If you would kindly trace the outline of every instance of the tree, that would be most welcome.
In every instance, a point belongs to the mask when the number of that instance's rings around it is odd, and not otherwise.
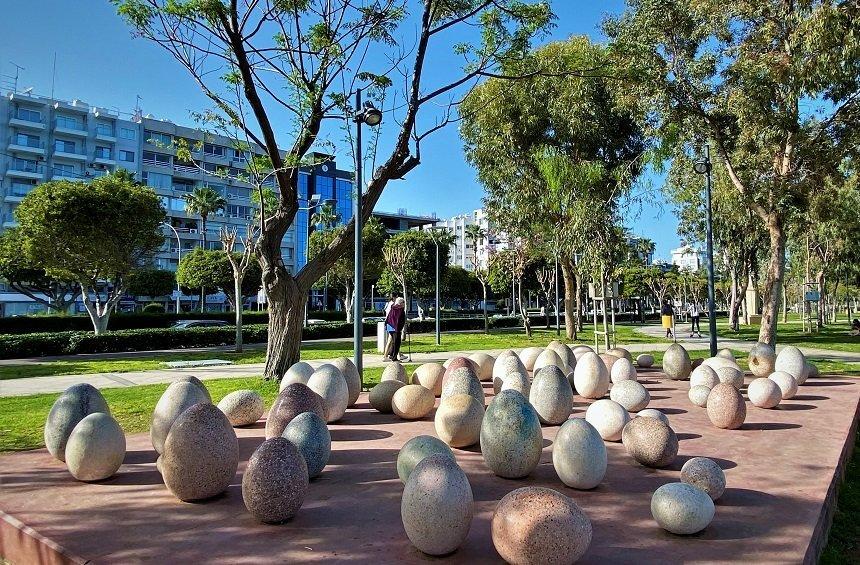
[[[311,217],[310,225],[321,226],[325,229],[329,229],[333,227],[341,220],[341,216],[331,204],[322,204]]]
[[[527,2],[523,0],[428,0],[417,2],[386,0],[361,5],[349,0],[313,0],[266,2],[240,2],[221,0],[114,0],[119,12],[140,36],[164,48],[186,69],[215,106],[215,110],[244,132],[270,158],[278,189],[278,206],[265,218],[256,250],[262,266],[264,286],[269,302],[269,336],[265,377],[279,379],[299,357],[304,304],[310,289],[353,245],[353,221],[295,275],[289,273],[281,256],[281,242],[299,210],[299,171],[310,151],[326,142],[326,132],[341,124],[347,132],[354,125],[351,98],[361,88],[380,101],[395,100],[386,116],[387,123],[398,125],[389,154],[371,162],[380,162],[362,190],[362,220],[366,221],[390,180],[401,179],[421,162],[421,145],[428,136],[449,124],[460,100],[483,77],[496,74],[513,80],[522,76],[504,71],[503,63],[522,56],[533,37],[542,35],[551,25],[553,17],[547,2]],[[452,49],[463,61],[462,70],[448,64],[432,77],[424,76],[425,65],[445,49]],[[292,124],[291,145],[283,152],[277,147],[274,121],[277,113],[287,114],[283,122]],[[396,35],[403,32],[415,37],[414,47],[404,50]],[[451,41],[459,29],[469,30],[474,43]]]
[[[156,268],[146,267],[135,270],[128,274],[126,286],[128,294],[139,296],[155,297],[171,295],[176,286],[176,277],[174,272]]]
[[[440,294],[443,299],[456,300],[465,300],[470,301],[475,300],[478,295],[480,284],[474,273],[471,272],[458,265],[451,265],[447,267],[444,278],[440,280]]]
[[[186,212],[193,215],[196,214],[200,216],[201,220],[201,229],[200,233],[201,237],[202,247],[207,250],[207,223],[209,215],[224,209],[227,204],[223,196],[217,191],[210,187],[198,187],[191,193],[184,196],[186,203]],[[204,313],[205,307],[205,295],[201,286],[201,292],[200,311]]]
[[[471,241],[474,250],[473,259],[473,271],[482,288],[482,294],[483,298],[482,303],[485,333],[489,333],[489,324],[487,308],[487,286],[489,279],[488,266],[481,265],[478,259],[478,250],[479,242],[483,242],[487,236],[486,231],[477,224],[466,226],[464,237]]]
[[[254,240],[255,236],[253,227],[248,225],[244,239],[239,240],[237,227],[230,228],[222,227],[220,233],[220,239],[223,246],[224,256],[229,263],[232,277],[235,315],[235,352],[241,352],[243,347],[242,337],[243,291],[243,283],[250,268],[257,262],[253,254]],[[237,241],[241,242],[242,248],[241,254],[235,251]]]
[[[151,259],[152,255],[163,245],[164,238],[159,228],[166,215],[158,197],[153,190],[130,181],[127,176],[111,174],[88,182],[52,181],[39,185],[24,198],[16,211],[23,252],[31,263],[59,280],[77,280],[83,291],[83,302],[93,323],[95,334],[102,334],[106,329],[111,311],[125,293],[128,275]]]
[[[198,247],[183,257],[176,274],[177,281],[183,289],[188,290],[202,288],[205,294],[211,294],[221,291],[226,295],[231,307],[235,309],[242,309],[244,296],[255,295],[261,286],[261,271],[257,262],[251,261],[247,264],[241,284],[241,295],[237,297],[235,293],[235,274],[232,267],[231,260],[223,250],[205,250]],[[234,252],[232,256],[233,260],[241,262],[243,254]]]
[[[43,269],[38,267],[35,262],[29,259],[24,252],[24,242],[18,228],[9,228],[0,235],[0,277],[6,280],[10,288],[59,313],[65,313],[81,293],[81,288],[79,283],[73,280],[63,280],[51,276]]]
[[[827,0],[801,2],[732,0],[721,2],[635,0],[622,16],[609,19],[605,25],[616,61],[625,68],[625,104],[638,109],[650,132],[662,141],[664,149],[659,161],[696,147],[700,138],[709,140],[715,150],[718,167],[724,168],[739,199],[754,212],[768,233],[769,247],[759,341],[774,344],[785,268],[786,231],[804,209],[810,192],[836,167],[845,148],[856,145],[855,135],[859,95],[856,69],[860,63],[860,9],[856,3]]]
[[[393,293],[399,290],[403,292],[404,299],[408,300],[407,290],[411,290],[418,300],[432,296],[435,292],[436,245],[433,238],[438,237],[439,244],[440,282],[444,277],[448,267],[449,247],[449,239],[438,234],[431,234],[427,231],[414,231],[410,230],[396,234],[387,240],[382,248],[386,266],[382,273],[378,284],[382,292]]]

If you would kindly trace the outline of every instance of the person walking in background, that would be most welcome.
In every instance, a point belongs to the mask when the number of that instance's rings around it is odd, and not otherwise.
[[[662,325],[666,331],[666,339],[674,337],[672,332],[674,320],[674,310],[670,302],[667,299],[664,303],[661,309],[661,313]]]
[[[387,317],[391,309],[395,302],[396,296],[397,295],[392,295],[389,299],[384,308],[384,313]]]
[[[398,297],[394,302],[387,315],[385,321],[387,334],[389,338],[385,353],[385,361],[396,361],[400,360],[401,335],[406,322],[405,309],[405,302],[402,297]]]
[[[695,303],[691,303],[688,308],[687,312],[690,317],[691,321],[691,330],[690,337],[694,337],[694,335],[701,338],[700,327],[700,311],[699,306]]]

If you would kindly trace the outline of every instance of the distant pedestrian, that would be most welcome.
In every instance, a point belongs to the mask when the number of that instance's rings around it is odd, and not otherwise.
[[[694,334],[701,338],[700,327],[700,311],[698,305],[695,303],[691,303],[688,308],[687,312],[690,317],[691,321],[691,330],[690,337],[694,337]]]
[[[664,303],[661,309],[662,326],[666,331],[665,338],[673,338],[673,334],[672,331],[674,323],[674,310],[670,302],[667,299]]]
[[[384,308],[384,314],[387,316],[395,302],[397,296],[393,295],[389,298],[389,299]]]
[[[401,339],[401,335],[406,322],[405,307],[405,302],[402,297],[398,297],[394,302],[389,311],[386,317],[386,329],[389,339],[385,353],[385,360],[390,361],[397,361],[401,359],[400,353]]]

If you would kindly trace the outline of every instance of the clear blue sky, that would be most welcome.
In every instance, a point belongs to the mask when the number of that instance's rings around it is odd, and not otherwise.
[[[129,29],[117,15],[108,0],[3,0],[0,22],[0,75],[14,74],[13,62],[26,68],[20,74],[19,85],[33,86],[38,94],[50,94],[52,85],[52,65],[55,52],[57,61],[54,95],[64,99],[78,98],[87,102],[130,112],[135,106],[137,94],[144,112],[182,124],[193,125],[189,114],[211,106],[185,72],[166,52],[142,39],[132,39]],[[405,208],[411,213],[437,213],[441,218],[480,208],[483,192],[476,180],[474,170],[465,162],[456,126],[451,126],[437,133],[422,145],[422,164],[408,175],[406,182],[392,183],[376,208],[387,210]],[[635,233],[653,239],[657,245],[656,257],[669,259],[669,250],[678,246],[677,225],[670,205],[663,203],[660,191],[663,179],[648,174],[652,202],[637,206],[626,223]],[[552,40],[585,33],[597,42],[603,40],[599,26],[605,13],[621,11],[624,1],[556,0],[552,4],[558,18]],[[428,61],[428,79],[454,61],[450,56]],[[346,167],[351,157],[340,155],[341,166]],[[381,150],[384,154],[387,140],[383,139]]]

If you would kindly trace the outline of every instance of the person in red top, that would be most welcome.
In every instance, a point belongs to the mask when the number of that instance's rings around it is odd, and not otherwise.
[[[406,322],[405,307],[405,302],[402,297],[398,297],[395,301],[388,313],[385,320],[386,328],[389,338],[385,353],[385,360],[390,361],[398,361],[399,357],[401,342],[401,334]]]

